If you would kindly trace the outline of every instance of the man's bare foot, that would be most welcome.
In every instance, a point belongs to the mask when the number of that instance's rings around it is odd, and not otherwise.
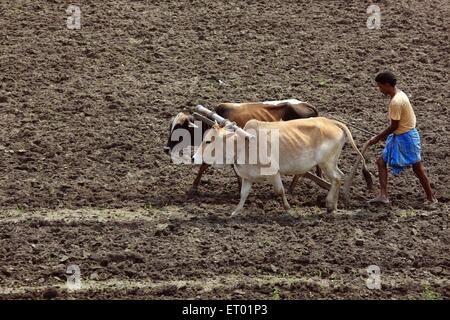
[[[191,188],[186,192],[186,196],[189,198],[194,196],[198,194],[198,189],[193,187]]]
[[[368,201],[369,204],[380,203],[385,204],[389,204],[390,202],[388,198],[384,196],[380,195]]]
[[[438,202],[436,198],[434,198],[430,200],[430,199],[425,200],[424,203],[423,208],[429,210],[434,210],[438,208]]]
[[[427,204],[434,204],[438,203],[438,200],[435,198],[431,198],[433,199],[428,199],[424,202]]]

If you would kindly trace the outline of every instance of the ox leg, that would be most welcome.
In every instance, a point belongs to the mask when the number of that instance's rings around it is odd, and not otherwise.
[[[295,187],[296,186],[301,175],[295,175],[293,178],[289,188],[289,193],[292,194],[294,193]]]
[[[238,174],[234,166],[234,165],[232,166],[235,174],[237,178],[238,183],[238,187],[239,189],[237,190],[241,190],[242,186],[242,179]]]
[[[333,198],[335,210],[337,210],[338,201],[339,199],[340,189],[342,182],[344,178],[344,174],[336,165],[335,170],[337,174],[337,185],[336,190],[334,196],[334,200]]]
[[[251,181],[244,178],[242,179],[241,196],[240,201],[238,205],[234,211],[232,212],[231,216],[235,216],[239,214],[242,211],[247,198],[251,190],[252,184],[252,182]]]
[[[208,169],[209,165],[204,163],[200,165],[200,167],[195,180],[194,181],[192,186],[188,193],[189,194],[194,194],[197,192],[199,184],[200,184],[201,178],[204,172]]]
[[[272,184],[274,187],[276,193],[282,198],[283,206],[286,212],[288,212],[290,208],[290,206],[287,200],[284,190],[284,188],[281,176],[282,175],[278,174],[274,176],[272,180]]]
[[[343,174],[336,165],[330,166],[326,165],[322,168],[328,177],[331,181],[331,188],[326,198],[327,213],[331,213],[336,210],[337,210],[337,206],[339,194],[340,187],[343,175]]]

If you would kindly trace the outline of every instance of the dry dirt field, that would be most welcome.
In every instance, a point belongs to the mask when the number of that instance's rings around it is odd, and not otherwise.
[[[381,29],[369,30],[366,25],[368,1],[247,1],[131,1],[80,0],[82,29],[70,30],[66,27],[67,1],[2,0],[0,4],[0,299],[80,298],[131,299],[227,298],[238,299],[446,299],[450,298],[449,163],[449,1],[445,0],[420,0],[376,1],[381,9]],[[198,167],[172,165],[163,150],[171,117],[181,111],[190,111],[198,102],[209,106],[226,101],[244,102],[295,98],[313,103],[323,115],[332,114],[375,133],[387,126],[387,100],[378,92],[373,79],[378,71],[392,69],[399,77],[399,87],[409,94],[416,113],[423,144],[423,158],[440,203],[433,208],[423,206],[423,191],[411,170],[390,181],[391,206],[366,206],[367,194],[361,175],[356,176],[350,204],[332,216],[324,212],[325,191],[308,181],[301,181],[294,194],[288,196],[295,218],[281,219],[281,205],[269,185],[255,186],[241,218],[228,217],[240,198],[231,168],[206,172],[198,195],[186,197]],[[80,266],[82,287],[79,291],[66,291],[66,267],[71,264]],[[368,265],[378,265],[381,271],[381,290],[369,290],[366,285]],[[347,144],[339,166],[347,174],[356,155]],[[374,156],[382,150],[381,145],[371,150],[368,161],[371,172],[376,175]],[[360,147],[370,136],[353,129],[356,142]],[[286,186],[292,177],[284,177]]]

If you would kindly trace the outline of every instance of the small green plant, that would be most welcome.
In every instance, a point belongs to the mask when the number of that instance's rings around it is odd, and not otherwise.
[[[151,203],[148,203],[144,204],[143,208],[146,210],[150,211],[154,209],[154,207]]]
[[[26,211],[26,207],[20,204],[16,205],[16,210],[21,213],[25,213]]]
[[[281,300],[280,293],[280,289],[277,287],[276,287],[272,289],[272,294],[271,299],[274,300]]]
[[[50,195],[52,195],[56,194],[56,188],[52,185],[53,186],[49,186],[49,191]]]
[[[324,79],[319,79],[319,86],[323,86],[322,87],[327,85],[328,81]]]
[[[318,272],[317,273],[319,278],[322,279],[322,270],[318,270]]]
[[[325,281],[319,281],[318,284],[320,288],[321,290],[322,288],[322,290],[326,288],[327,286]]]
[[[423,290],[421,295],[423,300],[441,300],[442,298],[440,294],[436,292],[434,292],[429,284],[424,284],[423,286]]]

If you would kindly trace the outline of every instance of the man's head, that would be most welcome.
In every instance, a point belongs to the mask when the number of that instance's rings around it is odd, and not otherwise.
[[[388,71],[387,71],[379,73],[375,78],[375,82],[376,81],[380,91],[381,92],[386,95],[391,94],[396,91],[395,90],[396,83],[397,81],[395,76],[392,72]]]

